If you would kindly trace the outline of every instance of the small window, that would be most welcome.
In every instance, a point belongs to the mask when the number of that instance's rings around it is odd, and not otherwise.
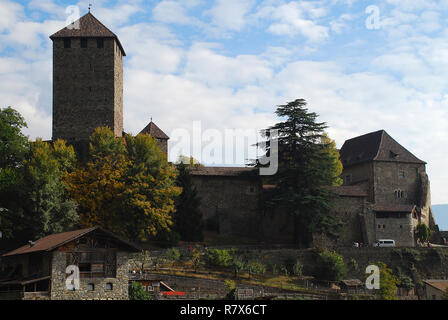
[[[400,225],[400,229],[404,228],[402,226],[402,225]]]
[[[111,283],[106,283],[106,290],[113,290],[113,284]]]
[[[385,223],[384,225],[383,223],[383,229],[387,228],[386,227]]]
[[[71,48],[71,39],[69,38],[64,38],[64,48]]]
[[[95,287],[96,286],[92,283],[89,283],[87,286],[87,290],[90,291],[94,291]]]
[[[147,291],[151,292],[154,291],[154,287],[152,286],[148,286],[147,289]]]
[[[381,227],[381,225],[378,225],[378,229],[382,228]]]
[[[104,48],[104,39],[102,38],[97,38],[97,48]]]
[[[399,172],[399,178],[402,178],[400,179],[405,178],[405,172],[401,170]]]
[[[250,188],[250,192],[252,193],[255,192],[255,189],[252,185]]]
[[[81,48],[87,48],[88,44],[88,39],[86,38],[81,38]]]
[[[347,175],[345,178],[345,182],[346,184],[350,184],[351,182],[351,175]]]

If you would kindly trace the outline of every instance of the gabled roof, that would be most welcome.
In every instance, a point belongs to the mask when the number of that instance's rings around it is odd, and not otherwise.
[[[62,29],[49,37],[51,38],[49,39],[73,37],[77,38],[82,37],[93,37],[110,38],[114,38],[117,42],[122,52],[123,56],[127,56],[117,36],[111,31],[106,27],[96,18],[89,12],[78,20],[70,25]],[[74,24],[79,22],[79,28],[74,28]]]
[[[49,235],[34,242],[34,245],[28,244],[19,248],[9,252],[3,255],[3,257],[26,254],[45,251],[47,252],[52,251],[57,248],[65,244],[75,240],[92,232],[97,230],[110,236],[125,247],[127,247],[130,251],[137,252],[141,249],[134,244],[121,238],[106,230],[99,227],[93,227],[84,229],[67,232]]]
[[[157,139],[169,139],[169,138],[155,123],[151,121],[139,134],[148,134]]]
[[[342,147],[340,151],[340,158],[344,167],[347,167],[365,162],[372,161],[403,162],[408,163],[424,164],[426,163],[415,156],[395,140],[384,130],[380,130],[347,140]]]

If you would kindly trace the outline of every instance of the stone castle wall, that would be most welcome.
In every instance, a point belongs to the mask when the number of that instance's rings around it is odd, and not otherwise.
[[[67,265],[66,252],[56,251],[53,253],[52,266],[51,291],[51,300],[128,300],[129,263],[128,254],[123,252],[117,252],[117,261],[116,278],[80,278],[80,290],[70,291],[66,288],[66,283],[65,283],[67,276],[65,272]],[[94,284],[94,291],[90,291],[86,288],[90,283]],[[112,290],[106,290],[106,284],[112,283]]]
[[[261,186],[258,177],[249,177],[245,178],[241,177],[213,176],[192,175],[193,184],[197,189],[198,195],[200,199],[200,209],[202,212],[204,221],[216,220],[220,234],[244,235],[250,236],[255,234],[254,230],[256,221],[255,217],[258,211],[259,197]]]
[[[418,204],[420,201],[419,191],[420,179],[420,174],[425,171],[425,166],[420,164],[414,164],[391,162],[374,162],[374,167],[375,177],[373,182],[375,193],[375,199],[374,203],[379,204]],[[404,198],[396,198],[395,193],[396,190],[404,191]],[[404,172],[404,177],[399,176],[400,171]]]

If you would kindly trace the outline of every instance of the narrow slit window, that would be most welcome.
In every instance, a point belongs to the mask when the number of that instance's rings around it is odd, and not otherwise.
[[[88,39],[86,38],[81,38],[81,48],[87,48],[88,46]]]

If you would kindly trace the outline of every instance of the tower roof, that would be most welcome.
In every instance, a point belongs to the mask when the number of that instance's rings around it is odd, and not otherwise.
[[[155,123],[151,121],[139,134],[148,134],[155,138],[160,139],[169,139],[169,138]]]
[[[96,18],[89,12],[82,17],[77,21],[64,28],[50,36],[50,39],[54,40],[56,38],[69,38],[90,37],[113,38],[116,40],[122,52],[123,56],[127,56],[117,36],[105,26]],[[76,22],[79,22],[79,28],[74,27]]]
[[[415,156],[395,140],[384,130],[381,130],[374,132],[350,139],[345,142],[340,151],[340,155],[341,161],[344,167],[348,167],[354,165],[369,161],[377,161],[398,162],[422,164],[426,163]]]

